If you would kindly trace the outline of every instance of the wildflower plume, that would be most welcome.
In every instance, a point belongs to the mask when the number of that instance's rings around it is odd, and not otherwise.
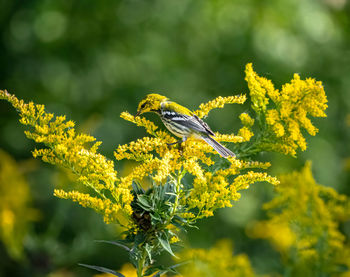
[[[31,198],[29,186],[14,159],[8,154],[1,149],[0,150],[0,239],[6,248],[10,256],[14,259],[19,259],[23,258],[23,241],[29,230],[30,225],[37,217],[38,212],[31,207]]]
[[[252,225],[248,230],[248,234],[253,237],[264,238],[269,240],[282,255],[283,259],[291,266],[295,276],[302,274],[310,276],[317,276],[326,273],[335,273],[341,266],[345,265],[349,267],[349,261],[345,259],[346,253],[350,253],[350,249],[345,244],[345,237],[339,229],[339,222],[345,221],[350,219],[350,200],[347,196],[339,194],[332,188],[322,186],[316,183],[312,175],[311,168],[311,164],[309,161],[300,172],[294,172],[280,177],[281,184],[275,188],[277,195],[273,200],[265,204],[264,208],[268,211],[269,219]]]
[[[67,191],[55,189],[54,196],[71,200],[102,214],[106,222],[127,222],[123,247],[129,251],[130,260],[136,269],[138,277],[150,272],[166,273],[170,268],[166,270],[158,268],[153,264],[154,256],[164,251],[174,256],[172,246],[180,241],[180,231],[192,226],[201,218],[213,216],[217,209],[231,206],[241,198],[240,192],[256,182],[268,182],[274,185],[280,184],[278,179],[266,173],[271,163],[252,160],[255,154],[265,151],[276,151],[285,154],[295,155],[298,148],[306,150],[306,142],[301,130],[305,129],[310,135],[315,135],[317,131],[309,117],[324,117],[327,100],[321,83],[312,79],[302,80],[296,74],[290,84],[284,85],[280,91],[275,89],[271,81],[258,76],[249,63],[246,67],[246,73],[252,110],[238,115],[243,126],[228,134],[215,133],[215,139],[236,153],[236,157],[223,158],[206,142],[190,137],[179,145],[172,145],[177,141],[171,134],[160,129],[156,124],[142,116],[134,116],[127,112],[120,113],[123,119],[144,128],[148,135],[126,144],[117,146],[114,155],[117,161],[128,160],[134,163],[132,171],[120,177],[114,168],[114,162],[97,152],[100,142],[96,142],[94,137],[84,134],[76,134],[73,121],[66,121],[65,117],[46,113],[43,105],[27,104],[5,91],[0,91],[0,97],[10,102],[19,111],[21,124],[29,126],[30,130],[25,132],[27,137],[46,147],[32,151],[35,158],[40,156],[43,161],[72,170],[78,181],[92,190],[88,192],[75,190]],[[194,114],[201,118],[206,118],[212,109],[222,108],[227,104],[244,104],[247,98],[245,94],[218,98],[200,105]],[[245,260],[239,259],[245,265],[240,269],[238,259],[229,260],[238,266],[227,271],[234,274],[246,269],[246,276],[252,275]],[[204,259],[202,252],[198,251],[199,259]]]
[[[190,262],[178,268],[181,273],[181,276],[188,277],[198,277],[196,276],[205,277],[213,276],[232,277],[237,277],[242,276],[251,277],[255,276],[252,267],[248,258],[245,254],[233,255],[233,251],[232,242],[226,238],[217,242],[215,246],[210,249],[188,249],[181,253],[181,260]]]
[[[310,117],[326,117],[325,110],[327,107],[327,98],[322,83],[311,78],[305,80],[301,80],[299,75],[296,73],[290,83],[283,85],[281,90],[275,89],[271,81],[259,76],[253,69],[252,64],[247,64],[245,72],[246,78],[250,92],[251,101],[253,110],[257,113],[260,125],[263,126],[267,125],[267,133],[266,131],[260,145],[261,148],[270,151],[274,151],[295,156],[298,148],[304,151],[307,146],[305,138],[302,133],[302,129],[305,129],[310,135],[314,136],[318,130],[312,123]]]
[[[94,137],[84,134],[77,134],[74,128],[75,125],[73,121],[66,121],[65,116],[60,116],[54,117],[53,114],[45,112],[45,105],[38,105],[31,102],[27,104],[5,91],[0,91],[0,97],[10,102],[14,108],[16,108],[20,116],[20,122],[24,125],[31,127],[30,130],[25,131],[26,136],[36,142],[44,145],[45,147],[40,149],[36,149],[32,152],[34,157],[40,157],[45,162],[70,169],[76,176],[78,181],[93,190],[98,196],[96,201],[83,200],[77,192],[68,192],[56,191],[55,195],[62,198],[70,198],[85,206],[91,207],[105,215],[105,219],[110,218],[107,214],[112,209],[115,213],[118,209],[125,217],[130,217],[131,213],[131,208],[130,204],[133,198],[129,188],[124,186],[120,183],[114,168],[114,163],[102,155],[98,153],[98,148],[101,142],[95,142],[91,147],[86,144],[96,141]],[[105,209],[101,209],[101,205],[97,206],[102,201],[111,201],[110,205],[104,205]],[[106,196],[106,191],[110,191],[110,196]],[[86,201],[89,201],[89,206]]]

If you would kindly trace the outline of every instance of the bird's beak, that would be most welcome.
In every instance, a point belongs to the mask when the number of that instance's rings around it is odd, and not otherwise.
[[[136,116],[139,116],[140,115],[140,111],[141,110],[137,111]]]

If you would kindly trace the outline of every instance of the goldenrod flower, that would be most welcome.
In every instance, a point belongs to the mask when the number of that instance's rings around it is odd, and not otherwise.
[[[117,177],[113,162],[97,152],[101,142],[95,142],[90,148],[87,144],[95,141],[94,137],[84,134],[76,134],[74,127],[74,122],[66,120],[64,116],[60,116],[54,117],[54,114],[46,113],[43,105],[37,105],[31,102],[27,104],[5,91],[0,91],[0,97],[10,102],[18,111],[21,117],[20,122],[31,127],[31,131],[24,131],[28,138],[32,139],[36,142],[44,144],[47,148],[37,149],[33,151],[33,157],[41,157],[43,161],[70,169],[77,176],[77,180],[93,190],[97,193],[99,198],[93,199],[83,197],[76,192],[71,192],[65,193],[56,191],[56,196],[64,198],[69,198],[85,206],[90,207],[101,212],[104,216],[106,221],[110,222],[117,218],[113,214],[120,210],[126,217],[130,216],[132,212],[130,204],[133,199],[129,186],[124,186]],[[107,189],[110,193],[112,199],[108,199],[104,193]],[[113,202],[113,205],[106,205],[109,201]],[[99,203],[104,203],[104,211]]]
[[[38,212],[31,207],[31,200],[30,189],[28,184],[15,161],[11,156],[0,149],[0,237],[1,243],[5,246],[8,253],[13,259],[21,259],[23,256],[23,241],[29,230],[31,222],[35,220],[37,217]]]
[[[275,89],[271,81],[259,76],[254,72],[251,64],[247,64],[246,69],[246,78],[250,92],[252,107],[258,114],[262,121],[265,116],[266,123],[271,132],[265,136],[270,138],[264,142],[259,146],[267,150],[277,151],[286,154],[296,155],[296,151],[299,147],[303,152],[307,146],[306,141],[302,133],[302,129],[305,129],[310,135],[314,136],[318,130],[312,123],[309,116],[316,117],[326,117],[325,110],[327,107],[327,100],[322,83],[311,78],[305,80],[301,80],[299,75],[295,73],[291,82],[284,85],[280,91]]]
[[[199,118],[203,118],[207,116],[212,109],[217,108],[223,108],[225,104],[235,104],[233,103],[239,104],[243,104],[246,100],[246,96],[244,95],[240,95],[238,96],[234,96],[222,97],[220,96],[211,101],[207,103],[200,104],[199,109],[194,112]]]
[[[250,117],[249,114],[245,113],[241,113],[239,117],[243,125],[248,127],[252,127],[254,124],[255,120]]]
[[[296,74],[290,84],[284,85],[281,90],[275,89],[271,81],[257,75],[249,63],[246,67],[246,79],[248,83],[254,118],[244,112],[239,117],[243,126],[228,134],[214,133],[202,119],[214,108],[223,108],[225,104],[244,104],[246,95],[221,97],[200,105],[195,112],[168,100],[164,95],[150,94],[139,103],[137,117],[125,112],[121,113],[122,118],[144,128],[149,135],[126,144],[117,146],[114,155],[117,160],[132,160],[135,165],[127,174],[119,177],[114,167],[114,162],[97,152],[100,142],[96,142],[94,137],[84,134],[76,134],[73,121],[66,121],[65,117],[46,113],[43,105],[27,104],[6,92],[0,90],[0,97],[10,102],[20,113],[21,123],[32,128],[25,134],[37,143],[41,143],[46,147],[32,151],[35,157],[41,157],[43,161],[69,169],[76,175],[77,181],[94,190],[88,192],[55,190],[55,196],[74,201],[85,207],[89,207],[102,214],[107,223],[118,222],[126,226],[128,239],[144,238],[144,242],[135,244],[133,258],[137,260],[137,276],[142,276],[144,268],[151,265],[153,252],[163,249],[173,255],[170,244],[177,240],[177,230],[171,231],[170,225],[177,226],[190,226],[200,218],[212,216],[217,209],[232,206],[232,202],[240,200],[240,191],[248,188],[253,183],[266,181],[276,186],[280,181],[264,172],[271,164],[255,161],[243,160],[263,151],[274,151],[295,155],[298,148],[306,150],[306,141],[302,132],[303,128],[311,135],[317,134],[317,128],[312,124],[310,116],[317,117],[325,116],[327,100],[321,83],[311,79],[301,80]],[[234,267],[220,266],[215,262],[225,259],[217,259],[207,268],[220,269],[223,276],[252,276],[249,264],[244,257],[231,258],[226,252],[231,250],[224,249],[226,260]],[[147,112],[155,112],[159,114],[165,126],[175,135],[182,138],[183,142],[175,147],[176,139],[169,133],[161,130],[151,121],[139,115]],[[329,244],[339,248],[342,239],[334,228],[329,228]],[[314,241],[301,238],[298,242],[301,248],[314,246]],[[293,239],[281,238],[283,248],[287,248]],[[312,251],[305,251],[304,256],[315,257]],[[224,146],[219,143],[224,141],[237,155]],[[317,208],[326,209],[322,203]],[[216,255],[217,249],[209,255]]]
[[[213,276],[232,277],[242,277],[240,276],[250,277],[255,276],[252,267],[248,258],[245,254],[233,255],[233,249],[232,242],[226,238],[217,242],[215,246],[210,249],[189,249],[180,254],[181,260],[190,262],[178,268],[182,276],[187,277],[209,277]]]
[[[345,243],[345,237],[340,231],[338,226],[340,221],[345,221],[350,219],[350,200],[347,196],[338,194],[333,188],[322,186],[316,183],[312,175],[311,168],[311,164],[307,163],[303,169],[299,172],[295,172],[280,177],[281,183],[275,188],[277,195],[273,200],[263,206],[268,210],[269,218],[268,220],[253,224],[247,231],[249,236],[268,239],[284,257],[289,265],[293,266],[293,275],[299,275],[296,273],[302,273],[309,276],[314,276],[326,273],[333,273],[338,264],[344,263],[343,259],[344,253],[348,253],[349,249]],[[349,260],[345,264],[350,265]]]
[[[241,161],[232,157],[228,158],[229,166],[225,169],[218,170],[214,173],[208,168],[202,165],[211,166],[215,164],[212,155],[216,153],[209,145],[202,141],[190,138],[186,142],[182,144],[181,150],[167,145],[171,139],[160,136],[153,127],[148,129],[152,131],[153,137],[146,137],[122,146],[119,146],[115,152],[115,156],[118,160],[125,159],[131,159],[139,162],[139,165],[135,166],[132,172],[120,180],[123,186],[131,186],[133,181],[143,182],[144,178],[150,176],[156,184],[163,184],[167,181],[167,177],[174,178],[171,176],[182,176],[186,173],[194,176],[193,188],[188,194],[186,198],[181,199],[181,204],[186,206],[188,210],[197,208],[200,211],[195,215],[186,211],[180,215],[184,217],[196,220],[203,217],[213,216],[213,212],[219,208],[228,207],[232,206],[231,201],[237,201],[240,197],[239,190],[248,188],[251,183],[262,181],[266,181],[274,184],[278,183],[277,179],[267,175],[266,173],[255,172],[251,171],[240,176],[242,170],[250,168],[260,168],[265,169],[271,165],[267,163],[251,162],[247,162]],[[228,135],[216,133],[217,140],[237,143],[248,141],[254,133],[247,127],[243,127],[238,135]],[[129,115],[126,120],[139,125],[140,117],[135,117],[135,120]],[[252,120],[246,116],[243,116],[251,126]],[[152,122],[148,122],[142,126],[153,126]],[[124,118],[130,114],[123,112],[122,117]],[[233,182],[228,180],[235,176]],[[213,108],[217,105],[206,105]]]

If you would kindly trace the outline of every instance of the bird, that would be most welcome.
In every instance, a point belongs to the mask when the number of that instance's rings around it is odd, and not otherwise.
[[[144,113],[151,112],[158,114],[166,128],[177,137],[181,138],[183,139],[176,143],[185,142],[189,136],[204,140],[207,143],[223,157],[226,158],[236,156],[233,152],[222,145],[214,139],[215,135],[214,133],[206,123],[186,107],[171,101],[165,96],[158,94],[153,93],[149,94],[139,103],[136,116],[138,116]]]

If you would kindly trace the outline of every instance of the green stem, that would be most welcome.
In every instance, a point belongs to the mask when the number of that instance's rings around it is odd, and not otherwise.
[[[179,198],[180,194],[181,180],[183,176],[183,172],[182,172],[178,174],[177,177],[175,185],[175,193],[176,195],[172,212],[170,217],[170,221],[176,213],[177,208],[178,206]]]

